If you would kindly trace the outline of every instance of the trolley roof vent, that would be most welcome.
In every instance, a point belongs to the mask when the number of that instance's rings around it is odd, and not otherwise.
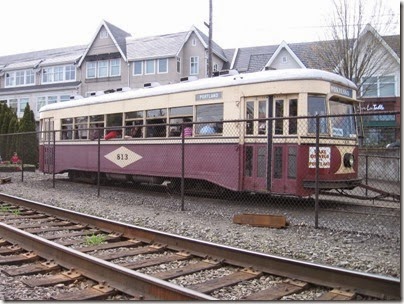
[[[144,88],[147,88],[156,87],[160,85],[160,83],[156,82],[149,82],[151,83],[146,83],[144,84]]]
[[[222,76],[220,77],[231,76],[237,75],[240,73],[236,70],[232,69],[233,70],[227,70],[217,71],[213,72],[213,77],[215,77]]]
[[[71,95],[70,98],[70,100],[76,100],[81,99],[84,97],[80,95]]]
[[[109,89],[102,92],[105,94],[113,93],[116,91],[113,89]]]
[[[180,78],[180,82],[194,81],[199,79],[198,78],[197,76],[187,76],[189,77],[184,77]]]
[[[117,88],[116,91],[119,92],[124,92],[129,91],[132,89],[129,87],[125,87],[121,88]]]

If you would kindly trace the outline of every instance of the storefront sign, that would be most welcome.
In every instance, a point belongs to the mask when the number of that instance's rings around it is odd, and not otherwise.
[[[331,148],[329,147],[320,147],[319,150],[319,168],[330,168],[331,156]],[[309,168],[316,168],[316,147],[310,147],[309,150]]]
[[[383,104],[375,104],[371,105],[367,105],[363,107],[359,108],[363,111],[384,111],[385,109]]]
[[[221,99],[222,97],[222,92],[211,92],[213,93],[196,94],[195,96],[195,100],[198,101],[206,100],[217,99]]]
[[[331,85],[331,93],[333,93],[348,97],[352,98],[352,89],[348,89],[340,86],[335,85]]]

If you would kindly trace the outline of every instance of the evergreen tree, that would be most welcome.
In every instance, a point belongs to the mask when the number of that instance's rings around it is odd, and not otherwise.
[[[18,134],[16,134],[18,130],[18,120],[16,116],[17,115],[10,115],[11,117],[9,121],[9,125],[7,131],[7,136],[6,155],[6,159],[9,160],[13,154],[15,152],[19,153],[21,151],[18,149],[20,139]]]
[[[19,123],[19,133],[26,133],[18,137],[22,140],[19,143],[19,151],[24,152],[21,155],[24,163],[33,164],[37,164],[39,160],[38,139],[36,133],[36,128],[35,117],[33,112],[30,107],[28,103],[25,109],[23,116]]]

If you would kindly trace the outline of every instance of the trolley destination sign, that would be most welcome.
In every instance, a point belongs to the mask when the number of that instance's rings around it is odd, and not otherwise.
[[[197,94],[195,96],[195,100],[198,101],[206,100],[217,99],[221,99],[222,97],[222,92],[213,92],[209,93]]]
[[[348,89],[340,86],[334,85],[332,84],[330,89],[331,93],[333,93],[348,97],[352,98],[352,89]]]

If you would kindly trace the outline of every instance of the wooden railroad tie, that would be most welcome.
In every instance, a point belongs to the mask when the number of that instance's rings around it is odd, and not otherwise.
[[[3,184],[11,182],[11,177],[2,177],[4,178],[0,178],[0,184]]]
[[[236,214],[233,218],[233,223],[245,225],[247,225],[259,227],[282,228],[286,227],[289,224],[286,220],[285,216],[278,215],[262,214]]]

